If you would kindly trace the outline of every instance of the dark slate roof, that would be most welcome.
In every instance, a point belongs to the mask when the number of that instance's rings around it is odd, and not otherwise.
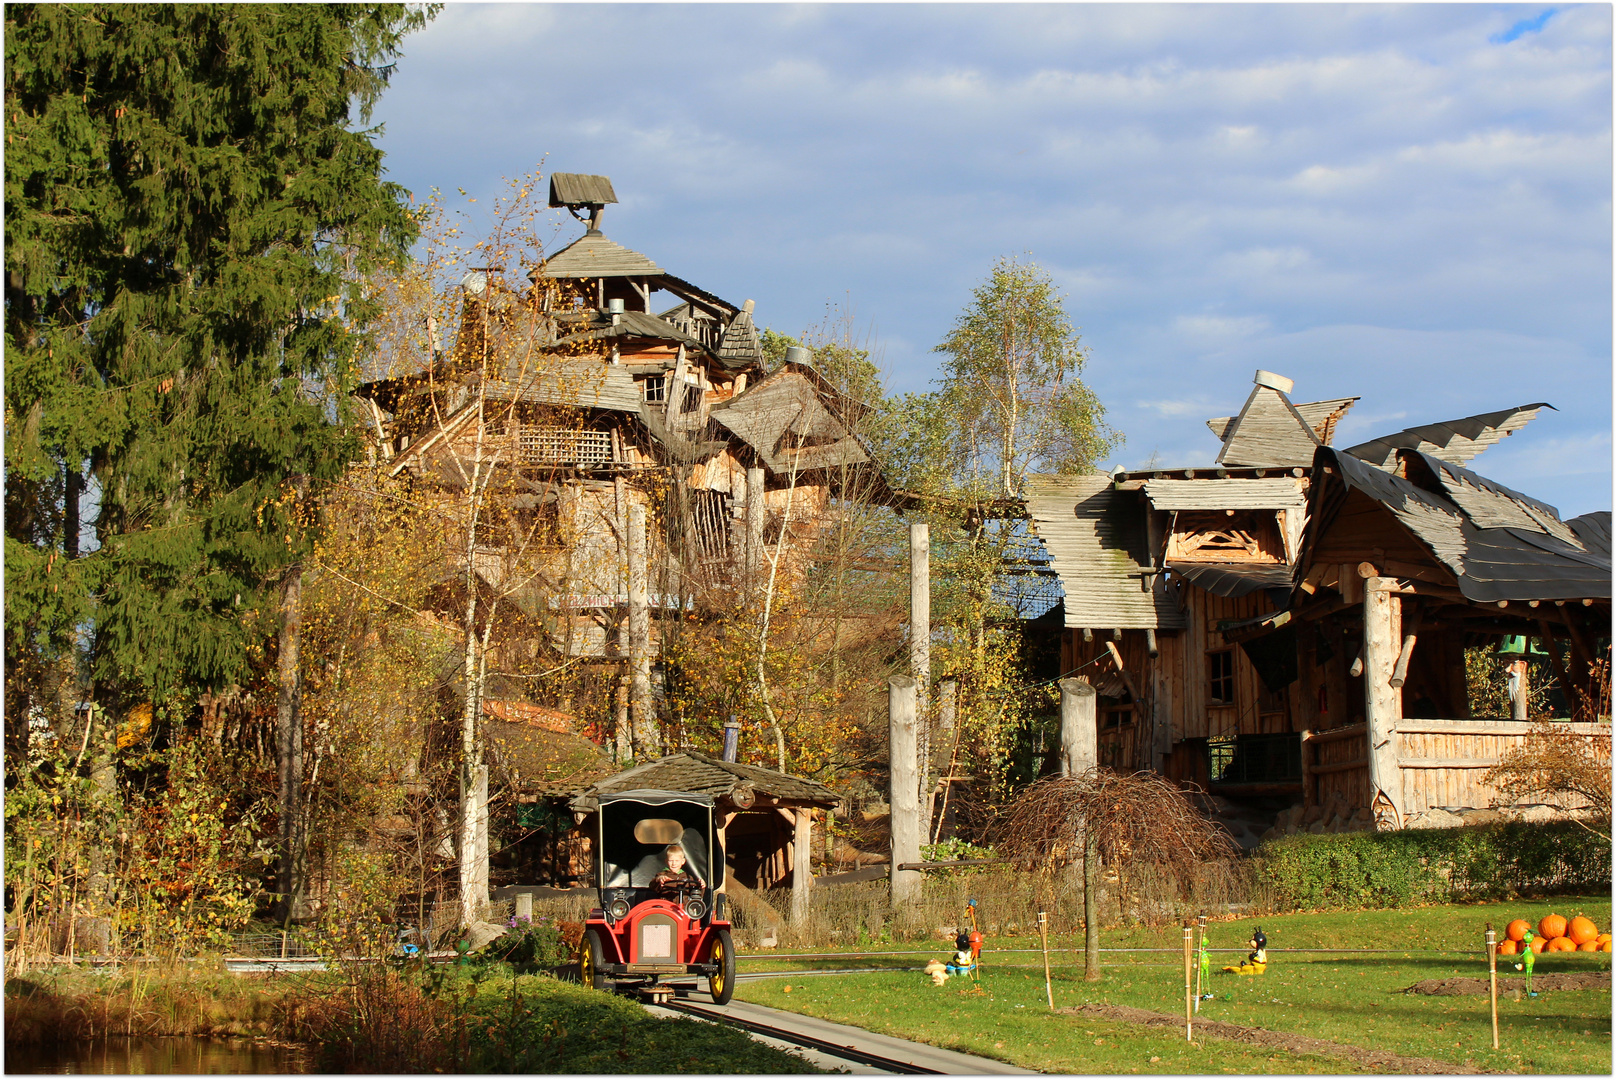
[[[609,178],[601,175],[558,173],[550,175],[550,196],[548,206],[559,207],[570,205],[589,205],[600,206],[618,201]]]
[[[1344,451],[1384,469],[1394,468],[1399,449],[1417,450],[1456,465],[1464,465],[1488,447],[1523,427],[1543,408],[1554,408],[1546,402],[1533,404],[1412,428],[1348,448]]]
[[[1567,522],[1586,548],[1593,552],[1602,554],[1608,559],[1611,555],[1611,522],[1612,516],[1610,511],[1601,511],[1580,516]]]
[[[726,762],[691,750],[663,757],[653,762],[635,767],[596,783],[572,800],[572,809],[589,813],[599,806],[594,796],[647,788],[708,795],[717,801],[740,793],[766,797],[798,805],[833,807],[842,800],[831,789],[818,782],[755,766]]]
[[[1381,503],[1456,576],[1462,594],[1473,601],[1607,599],[1612,595],[1610,551],[1597,543],[1601,523],[1595,514],[1579,518],[1583,530],[1540,519],[1553,515],[1553,508],[1416,449],[1399,451],[1409,473],[1427,487],[1378,468],[1348,452],[1321,447],[1316,464],[1333,464],[1347,488],[1358,490]],[[1465,491],[1463,503],[1449,496],[1454,490]],[[1609,514],[1603,514],[1603,525],[1607,539]],[[1519,516],[1512,517],[1503,509],[1507,505]],[[1585,533],[1596,542],[1583,541]]]
[[[1221,563],[1171,560],[1167,564],[1167,568],[1190,584],[1198,588],[1222,597],[1237,598],[1260,589],[1282,589],[1287,595],[1293,583],[1293,567],[1282,564]]]

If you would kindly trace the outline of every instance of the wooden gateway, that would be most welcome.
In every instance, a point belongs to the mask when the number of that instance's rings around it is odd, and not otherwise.
[[[1062,670],[1097,687],[1100,764],[1123,769],[1150,768],[1230,797],[1268,797],[1343,807],[1361,823],[1393,828],[1433,807],[1486,807],[1496,796],[1480,778],[1530,727],[1522,721],[1469,716],[1463,649],[1511,634],[1570,642],[1570,670],[1556,672],[1570,699],[1589,691],[1590,664],[1608,658],[1611,609],[1610,513],[1602,512],[1564,522],[1553,508],[1485,479],[1464,467],[1477,453],[1528,423],[1544,403],[1407,430],[1342,450],[1331,446],[1336,425],[1356,398],[1292,404],[1290,380],[1261,370],[1240,414],[1207,421],[1224,444],[1213,466],[1030,481],[1027,507],[1066,592]],[[1609,717],[1570,728],[1596,738],[1609,738]]]

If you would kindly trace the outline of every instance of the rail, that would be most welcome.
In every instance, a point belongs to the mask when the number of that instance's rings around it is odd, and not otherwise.
[[[895,1074],[918,1075],[944,1075],[942,1071],[879,1055],[847,1045],[839,1044],[785,1028],[740,1017],[719,1010],[682,1001],[665,1002],[658,1007],[712,1022],[737,1027],[750,1032],[808,1048],[852,1062],[881,1069]]]

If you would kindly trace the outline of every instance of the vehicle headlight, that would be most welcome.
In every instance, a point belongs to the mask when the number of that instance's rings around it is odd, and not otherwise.
[[[609,910],[614,919],[621,919],[627,916],[630,910],[631,906],[626,898],[618,897],[611,902]]]
[[[688,917],[692,919],[700,919],[705,913],[707,909],[706,905],[700,897],[693,897],[684,902],[684,910]]]

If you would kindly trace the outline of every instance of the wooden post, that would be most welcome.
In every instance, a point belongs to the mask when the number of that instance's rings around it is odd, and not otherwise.
[[[1097,838],[1084,822],[1083,893],[1085,948],[1085,981],[1094,982],[1100,980],[1099,941],[1096,897],[1099,862]]]
[[[1378,826],[1384,822],[1394,829],[1402,828],[1404,800],[1397,742],[1397,725],[1400,718],[1400,691],[1390,684],[1400,646],[1400,598],[1391,591],[1396,585],[1395,580],[1377,576],[1365,579],[1363,606],[1364,637],[1363,646],[1366,729],[1370,807]]]
[[[800,927],[806,923],[810,906],[810,891],[812,887],[811,860],[811,810],[805,807],[795,810],[794,863],[792,881],[792,896],[791,915],[793,924]]]
[[[1084,679],[1062,679],[1058,684],[1061,696],[1060,712],[1061,720],[1061,762],[1063,775],[1080,776],[1097,766],[1097,692]]]
[[[891,899],[895,912],[913,915],[921,899],[922,872],[914,870],[898,870],[899,864],[920,862],[919,792],[916,777],[916,680],[906,676],[889,677],[889,799],[890,813]]]
[[[917,798],[928,810],[922,831],[930,824],[931,729],[929,701],[930,655],[929,525],[925,522],[911,521],[909,527],[910,555],[910,630],[909,643],[910,675],[916,680],[917,714]]]
[[[1046,996],[1050,1009],[1054,1010],[1048,943],[1047,920],[1047,914],[1041,910],[1038,914],[1039,927],[1042,946],[1044,971],[1046,984]]]
[[[1497,967],[1496,932],[1492,924],[1487,923],[1485,933],[1485,941],[1489,964],[1489,975],[1492,1031],[1492,1046],[1496,1051],[1499,1047],[1498,1003],[1497,986]]]
[[[1511,663],[1507,669],[1511,677],[1511,699],[1512,719],[1518,721],[1528,720],[1529,682],[1529,664],[1523,659]]]
[[[762,563],[766,511],[764,471],[761,467],[749,467],[746,471],[746,569],[748,584],[755,588]]]
[[[656,754],[655,719],[650,689],[650,636],[646,510],[643,505],[636,503],[629,510],[629,578],[628,601],[631,691],[630,698],[632,717],[633,754],[637,761],[646,760]]]
[[[1193,1040],[1193,1019],[1192,980],[1191,976],[1193,960],[1192,924],[1186,920],[1183,929],[1184,981],[1184,998],[1187,1042]]]
[[[629,619],[619,619],[617,647],[622,669],[617,686],[614,713],[613,747],[616,763],[627,762],[633,755],[629,707],[629,687],[632,680],[632,670]],[[615,585],[626,606],[630,590],[628,548],[628,531],[626,482],[622,474],[614,477],[614,502],[615,510],[617,570]]]

